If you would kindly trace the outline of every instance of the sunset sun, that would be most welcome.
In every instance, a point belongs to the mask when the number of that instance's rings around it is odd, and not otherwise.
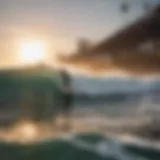
[[[42,42],[36,41],[32,41],[34,42],[25,42],[20,44],[20,50],[19,54],[20,60],[23,64],[33,64],[41,62],[45,59],[45,55],[46,53],[45,46]]]

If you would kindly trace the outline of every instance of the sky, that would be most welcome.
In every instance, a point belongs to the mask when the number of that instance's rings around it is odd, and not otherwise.
[[[124,26],[132,22],[144,14],[144,10],[142,8],[142,1],[149,1],[153,6],[160,2],[160,0],[0,0],[0,47],[1,53],[0,57],[1,61],[6,60],[8,61],[13,59],[15,53],[14,52],[15,43],[19,41],[23,41],[25,39],[29,39],[33,38],[45,40],[51,47],[51,53],[66,52],[71,52],[75,49],[77,40],[84,37],[94,42],[97,42],[105,38]],[[128,1],[132,7],[131,8],[130,13],[126,14],[122,13],[120,9],[120,3]]]

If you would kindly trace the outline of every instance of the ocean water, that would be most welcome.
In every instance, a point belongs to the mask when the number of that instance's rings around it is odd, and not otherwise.
[[[7,142],[4,139],[0,144],[0,159],[3,160],[51,160],[55,159],[56,160],[160,160],[160,141],[137,135],[134,131],[143,125],[147,120],[147,118],[154,116],[152,112],[147,115],[146,112],[150,106],[157,106],[154,101],[152,101],[153,96],[145,96],[137,101],[131,99],[120,102],[121,101],[107,102],[99,102],[95,103],[89,102],[83,103],[83,105],[75,102],[75,106],[74,110],[72,114],[72,125],[75,130],[70,132],[65,133],[58,136],[54,136],[47,138],[42,138],[41,141],[30,141],[30,143]],[[147,129],[146,132],[150,132]],[[39,134],[42,134],[42,130]]]
[[[96,80],[92,82],[87,80],[81,79],[83,80],[79,82],[76,81],[76,95],[71,119],[72,129],[70,132],[60,134],[55,136],[54,130],[49,137],[43,136],[44,132],[48,131],[42,130],[36,134],[41,137],[41,141],[36,141],[36,137],[28,143],[24,143],[8,141],[4,138],[1,139],[0,148],[0,160],[77,160],[160,160],[160,140],[153,135],[149,136],[153,125],[158,129],[159,124],[154,123],[146,128],[146,124],[151,122],[155,118],[159,117],[159,110],[160,106],[159,97],[159,93],[151,94],[148,91],[148,84],[136,82],[124,81],[120,82],[118,79],[115,83],[113,80],[106,82],[106,80],[100,80],[99,84]],[[17,140],[23,139],[23,135],[18,135]],[[8,133],[3,132],[3,136]],[[122,92],[124,96],[120,96]]]
[[[52,159],[61,160],[116,160],[159,160],[160,156],[160,152],[159,149],[143,145],[126,143],[110,137],[104,136],[100,134],[94,133],[83,133],[79,134],[76,134],[63,137],[56,139],[45,140],[41,142],[29,144],[25,145],[26,144],[10,143],[0,143],[0,155],[2,160],[47,160],[54,160]]]

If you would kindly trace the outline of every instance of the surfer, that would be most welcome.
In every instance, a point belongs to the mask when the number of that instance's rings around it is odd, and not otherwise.
[[[70,127],[70,120],[72,108],[73,94],[71,84],[71,78],[69,74],[66,70],[61,70],[60,73],[61,78],[62,82],[62,88],[63,98],[63,102],[62,106],[61,113],[65,120],[65,123],[63,127],[68,130]]]

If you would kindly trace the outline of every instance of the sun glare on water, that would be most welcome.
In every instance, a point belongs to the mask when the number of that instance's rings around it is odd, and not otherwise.
[[[19,56],[21,63],[26,64],[33,64],[37,63],[42,62],[45,60],[46,49],[44,44],[42,42],[36,41],[32,41],[34,42],[29,42],[21,43],[20,46]]]

